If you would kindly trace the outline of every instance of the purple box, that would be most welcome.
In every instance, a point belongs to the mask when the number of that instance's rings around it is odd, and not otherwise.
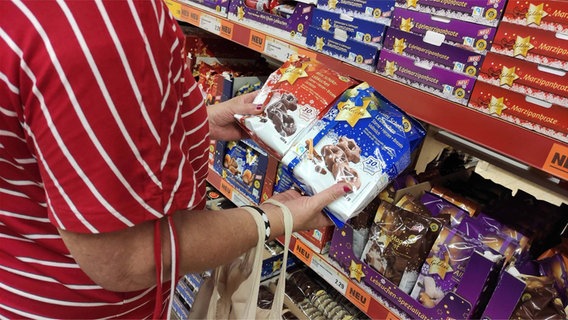
[[[424,61],[447,69],[473,76],[477,75],[481,67],[484,56],[482,54],[447,44],[443,43],[438,46],[425,42],[424,37],[419,35],[393,28],[389,28],[385,36],[383,44],[383,48],[412,58],[416,60]]]
[[[183,0],[182,3],[198,8],[203,10],[223,17],[227,17],[230,1],[228,0]]]
[[[435,307],[427,308],[419,302],[411,297],[367,264],[356,257],[353,252],[353,229],[347,223],[344,227],[335,229],[330,248],[329,255],[332,259],[338,262],[340,267],[356,281],[360,280],[370,287],[384,299],[389,301],[398,309],[403,311],[413,319],[466,319],[472,316],[479,299],[490,293],[486,286],[487,282],[492,274],[497,270],[495,265],[479,254],[473,254],[466,268],[462,279],[455,291],[447,294]]]
[[[346,31],[347,35],[353,39],[359,41],[375,46],[380,49],[383,41],[383,37],[387,26],[383,24],[376,22],[353,17],[347,15],[316,8],[312,15],[312,21],[311,25],[330,32],[334,32],[335,29],[340,29]]]
[[[473,51],[484,54],[489,50],[493,42],[496,32],[496,28],[477,24],[471,22],[454,19],[435,17],[429,14],[396,7],[393,13],[391,23],[391,27],[418,34],[423,36],[428,31],[439,33],[445,36],[444,41],[449,44],[460,46]]]
[[[317,8],[342,14],[345,14],[350,16],[381,23],[387,25],[391,24],[390,23],[391,16],[395,7],[395,0],[317,0]]]
[[[385,49],[381,49],[376,72],[384,76],[409,85],[416,88],[436,95],[459,104],[466,105],[473,89],[476,78],[462,73],[458,73],[435,65],[428,69],[430,66],[417,65],[414,59],[401,55]]]
[[[521,298],[525,288],[526,284],[508,272],[503,272],[493,292],[492,296],[483,312],[481,319],[509,319],[515,309],[517,304]]]
[[[358,67],[372,72],[375,71],[378,54],[379,51],[376,46],[371,45],[348,38],[344,39],[340,39],[336,38],[333,32],[326,31],[310,25],[307,36],[306,45],[310,49],[320,52]]]
[[[506,0],[457,0],[451,1],[429,0],[396,0],[396,6],[403,8],[445,17],[496,27],[498,24],[504,12]]]
[[[253,29],[261,30],[269,34],[300,44],[305,44],[307,28],[311,23],[312,13],[315,6],[297,1],[295,7],[290,17],[285,17],[260,10],[257,10],[245,5],[245,0],[232,0],[229,6],[228,19],[244,24]]]

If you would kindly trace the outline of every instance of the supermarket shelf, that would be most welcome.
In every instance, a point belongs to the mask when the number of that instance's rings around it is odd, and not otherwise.
[[[301,54],[314,58],[339,72],[369,83],[388,99],[414,117],[496,152],[530,167],[538,169],[559,179],[564,188],[568,183],[568,144],[518,126],[510,124],[502,120],[413,88],[371,72],[352,66],[336,59],[278,38],[259,30],[252,29],[242,24],[173,0],[166,0],[166,3],[177,19],[186,22],[255,50],[280,61],[284,61],[292,54]]]
[[[308,266],[338,291],[343,294],[346,298],[372,319],[384,319],[393,320],[399,318],[392,311],[392,307],[386,307],[373,296],[369,293],[368,289],[364,288],[359,284],[353,281],[339,269],[333,266],[327,256],[317,253],[310,248],[309,244],[305,243],[294,235],[290,244],[290,250],[297,258]],[[229,184],[218,174],[213,170],[209,170],[208,182],[230,200],[239,206],[254,204],[247,197]]]

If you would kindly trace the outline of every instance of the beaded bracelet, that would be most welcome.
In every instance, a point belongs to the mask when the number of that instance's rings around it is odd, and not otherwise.
[[[264,211],[261,208],[254,206],[247,205],[246,207],[249,207],[257,211],[261,216],[264,222],[265,228],[265,243],[269,239],[271,231],[270,224],[268,217]]]

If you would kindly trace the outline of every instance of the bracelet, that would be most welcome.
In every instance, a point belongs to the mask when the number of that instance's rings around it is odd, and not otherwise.
[[[269,239],[271,231],[270,224],[268,217],[264,211],[260,208],[255,206],[253,206],[248,205],[244,207],[248,207],[251,208],[257,211],[261,216],[265,226],[265,243]]]

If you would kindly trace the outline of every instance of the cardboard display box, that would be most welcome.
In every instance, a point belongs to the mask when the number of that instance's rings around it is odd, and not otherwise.
[[[308,32],[306,43],[307,47],[330,56],[371,72],[375,70],[378,54],[378,50],[376,46],[370,45],[350,38],[345,34],[341,36],[338,29],[333,32],[326,31],[310,25]]]
[[[533,0],[509,0],[505,9],[502,21],[540,29],[568,34],[568,2],[564,0],[548,0],[544,1],[540,0],[537,1]]]
[[[387,27],[386,25],[376,22],[349,16],[348,15],[316,8],[313,13],[311,25],[326,31],[332,32],[336,29],[340,29],[346,31],[347,35],[351,38],[358,41],[375,46],[380,49],[383,42],[383,37]]]
[[[457,19],[442,18],[438,17],[436,18],[429,14],[396,7],[393,13],[391,24],[392,27],[400,29],[404,31],[415,33],[424,36],[426,32],[431,31],[444,35],[443,42],[453,45],[460,46],[469,50],[484,54],[491,48],[496,31],[495,27],[484,26],[470,22]]]
[[[183,3],[203,10],[223,17],[227,17],[230,1],[231,0],[179,0]]]
[[[496,33],[491,51],[498,53],[533,62],[551,67],[568,71],[568,35],[540,29],[505,22],[501,22]]]
[[[562,141],[568,142],[568,108],[553,104],[537,99],[528,99],[525,95],[480,81],[478,81],[471,96],[468,106],[504,120]]]
[[[373,21],[387,25],[389,25],[392,13],[394,9],[395,0],[317,0],[317,8],[363,19]]]
[[[229,6],[228,19],[246,25],[251,28],[264,31],[268,34],[272,34],[278,37],[300,44],[305,44],[307,28],[311,23],[312,14],[314,6],[300,2],[296,2],[292,13],[288,16],[283,16],[256,9],[246,5],[244,0],[233,0]]]
[[[482,81],[542,100],[563,106],[568,108],[568,72],[563,70],[555,69],[540,65],[532,62],[495,53],[489,52],[486,57],[481,69],[478,79]]]
[[[412,33],[393,28],[389,28],[386,33],[383,44],[383,48],[412,58],[416,60],[427,62],[428,64],[435,65],[457,72],[464,73],[471,76],[476,76],[484,58],[482,54],[444,43],[437,44],[433,44],[429,38]]]
[[[474,0],[447,1],[431,0],[396,0],[396,6],[403,8],[431,14],[475,23],[494,27],[497,26],[503,13],[507,0],[501,0],[484,1]]]
[[[441,67],[417,64],[415,60],[409,57],[403,56],[382,48],[380,53],[377,68],[377,73],[419,89],[436,95],[459,104],[466,105],[473,89],[476,78],[462,73],[458,73]]]

